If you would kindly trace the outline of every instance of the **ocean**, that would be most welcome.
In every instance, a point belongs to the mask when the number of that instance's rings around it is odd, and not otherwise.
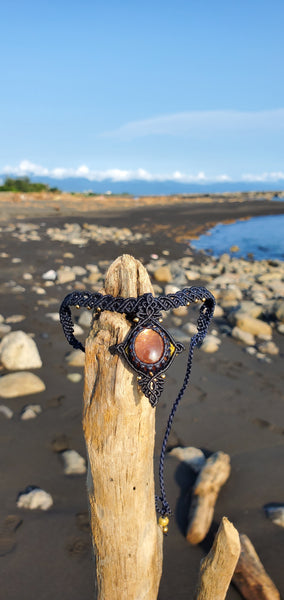
[[[224,253],[231,253],[233,256],[246,258],[251,257],[256,260],[269,259],[284,260],[284,215],[266,216],[253,217],[246,221],[238,220],[231,224],[218,224],[197,240],[191,241],[191,246],[199,250],[203,249],[212,255],[217,257]],[[230,247],[236,246],[240,249],[234,252],[230,252]]]

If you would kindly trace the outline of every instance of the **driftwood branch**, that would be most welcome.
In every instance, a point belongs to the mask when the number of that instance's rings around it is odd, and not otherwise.
[[[224,600],[234,572],[237,563],[239,558],[241,549],[239,536],[238,532],[229,520],[224,516],[215,537],[214,543],[209,553],[201,562],[201,564],[195,600]]]
[[[95,320],[86,345],[83,426],[89,462],[87,483],[90,507],[91,525],[96,564],[98,600],[156,600],[162,569],[162,532],[158,525],[155,511],[154,494],[153,456],[155,431],[155,411],[137,387],[136,376],[120,357],[112,355],[108,350],[111,345],[122,342],[129,330],[130,326],[124,315],[105,311]],[[125,255],[116,260],[109,269],[105,283],[105,292],[117,296],[127,297],[140,295],[146,292],[152,292],[152,287],[147,273],[142,264],[131,256]]]
[[[193,495],[186,538],[193,545],[200,543],[206,536],[210,528],[213,518],[216,501],[221,488],[227,480],[230,474],[230,456],[222,452],[217,452],[206,460],[205,464],[201,470],[196,481],[193,491]]]
[[[242,534],[240,535],[241,547],[241,553],[235,572],[233,579],[233,582],[246,600],[280,600],[280,595],[272,580],[266,572],[256,552],[254,547],[249,539],[246,535]]]

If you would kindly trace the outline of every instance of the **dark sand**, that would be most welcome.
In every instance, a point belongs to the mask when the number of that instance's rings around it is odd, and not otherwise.
[[[87,500],[84,476],[64,477],[60,456],[52,451],[52,440],[65,434],[70,447],[85,456],[84,441],[81,426],[81,413],[83,382],[73,384],[65,378],[68,372],[82,372],[81,368],[68,368],[64,358],[69,349],[59,325],[46,317],[46,313],[56,311],[72,284],[47,288],[47,296],[37,296],[22,276],[25,271],[33,272],[34,284],[43,285],[41,275],[50,268],[58,268],[61,263],[81,265],[103,259],[113,259],[125,251],[147,262],[151,253],[161,254],[162,250],[169,250],[169,260],[183,257],[188,246],[175,240],[207,224],[236,218],[284,212],[284,204],[273,202],[218,203],[150,207],[78,214],[78,208],[73,212],[59,206],[57,214],[41,206],[39,214],[23,210],[15,203],[1,215],[4,221],[15,222],[19,214],[29,222],[45,221],[47,227],[74,221],[97,223],[135,228],[146,227],[152,234],[152,245],[136,244],[120,247],[113,244],[97,245],[92,241],[84,248],[51,241],[44,233],[40,242],[21,242],[7,233],[1,235],[0,252],[8,252],[10,258],[1,259],[1,284],[13,279],[26,288],[25,294],[11,294],[2,284],[0,313],[6,317],[13,314],[25,314],[26,320],[13,326],[13,330],[21,329],[34,333],[44,367],[35,371],[46,383],[46,391],[36,395],[0,401],[14,410],[14,419],[8,420],[0,414],[1,472],[1,491],[0,524],[11,514],[23,520],[14,533],[0,532],[1,599],[9,600],[88,600],[94,597],[94,571],[87,517]],[[217,502],[213,530],[225,514],[241,532],[249,536],[277,587],[284,595],[283,546],[283,530],[264,517],[263,504],[284,501],[283,461],[284,457],[283,382],[283,335],[273,337],[282,352],[268,365],[245,353],[242,346],[229,337],[224,337],[219,351],[212,355],[196,351],[191,381],[174,422],[171,445],[197,446],[210,452],[222,450],[231,454],[232,473]],[[169,534],[164,541],[164,561],[159,600],[185,600],[193,597],[200,561],[212,543],[211,534],[200,547],[190,547],[184,537],[193,476],[189,468],[168,456],[165,467],[169,500],[175,511],[175,517],[171,519]],[[180,356],[170,372],[157,410],[156,465],[158,461],[161,441],[169,409],[182,381],[186,356]],[[48,512],[16,509],[17,493],[32,483],[53,494],[54,505]],[[39,403],[44,410],[38,418],[28,421],[20,421],[20,408],[29,403]],[[53,297],[57,302],[47,308],[38,305],[36,301]],[[231,586],[227,596],[228,600],[237,600],[242,596]],[[75,260],[62,259],[64,252],[73,252]],[[23,263],[11,264],[12,257],[21,257]]]

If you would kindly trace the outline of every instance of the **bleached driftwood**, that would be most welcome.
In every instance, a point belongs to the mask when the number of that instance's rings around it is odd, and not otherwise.
[[[192,545],[196,545],[204,539],[208,532],[213,519],[215,505],[220,489],[224,485],[230,474],[230,456],[220,451],[215,453],[207,459],[197,478],[193,491],[193,496],[190,510],[189,523],[186,538]]]
[[[86,344],[85,376],[83,425],[89,463],[87,483],[90,507],[92,536],[96,562],[98,600],[156,600],[162,569],[162,532],[157,523],[154,500],[153,454],[155,431],[155,411],[137,387],[136,376],[120,357],[110,354],[109,347],[124,340],[129,330],[130,326],[124,315],[105,311],[95,321]],[[147,272],[141,263],[130,256],[122,255],[109,267],[105,282],[105,292],[117,296],[127,297],[139,295],[153,291]]]
[[[230,521],[224,516],[215,537],[213,545],[209,553],[201,562],[201,564],[195,600],[224,600],[240,555],[240,541],[238,532]]]
[[[233,579],[234,583],[246,600],[280,600],[280,594],[273,582],[265,570],[256,552],[254,547],[249,538],[245,534],[240,534],[241,548],[241,553],[235,572]]]

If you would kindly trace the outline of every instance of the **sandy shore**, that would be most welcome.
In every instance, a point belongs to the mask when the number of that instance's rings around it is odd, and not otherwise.
[[[6,321],[12,315],[21,315],[25,318],[19,323],[11,323],[12,331],[21,330],[34,335],[43,363],[42,368],[32,371],[44,381],[46,390],[38,394],[0,400],[15,413],[11,420],[0,414],[0,437],[2,462],[0,522],[2,526],[0,536],[1,593],[6,600],[33,598],[40,600],[85,600],[94,597],[93,564],[87,515],[85,476],[67,476],[63,474],[62,458],[58,450],[65,446],[86,456],[81,426],[82,380],[75,384],[66,377],[72,372],[82,373],[82,369],[68,366],[65,357],[69,350],[58,323],[47,317],[47,313],[56,312],[62,299],[75,284],[79,287],[85,277],[77,276],[76,281],[45,286],[42,274],[51,269],[98,264],[102,274],[110,261],[126,251],[147,264],[154,253],[170,262],[192,255],[193,265],[202,263],[204,257],[191,252],[186,241],[212,224],[260,215],[284,213],[284,203],[249,199],[229,201],[179,202],[117,207],[105,200],[97,204],[64,203],[61,199],[32,202],[28,199],[17,200],[6,197],[1,204],[1,313]],[[244,347],[229,336],[220,334],[222,342],[218,351],[212,354],[197,351],[194,362],[191,385],[185,396],[174,423],[170,445],[196,446],[210,452],[221,450],[231,455],[232,473],[218,500],[214,520],[215,526],[225,514],[241,532],[249,536],[277,587],[284,595],[283,552],[283,530],[265,517],[263,506],[270,502],[284,502],[283,472],[284,449],[283,394],[283,364],[284,336],[276,333],[275,339],[280,351],[268,364],[245,352]],[[172,457],[166,457],[166,482],[170,502],[176,513],[171,520],[169,536],[164,540],[164,563],[159,600],[192,598],[200,562],[212,539],[210,535],[200,547],[190,547],[184,537],[193,476],[189,468]],[[134,236],[107,242],[91,239],[83,246],[55,240],[48,235],[48,229],[63,228],[66,222],[129,229]],[[177,359],[169,374],[166,387],[157,410],[156,462],[169,409],[182,381],[186,356]],[[54,506],[46,512],[17,509],[17,494],[28,485],[38,486],[52,494]],[[23,241],[16,224],[34,223],[39,239]],[[20,417],[22,408],[28,404],[39,404],[43,411],[36,419],[24,421]],[[240,599],[238,591],[231,587],[227,596],[228,600]],[[12,525],[7,527],[8,515],[16,515]],[[215,327],[222,329],[222,322],[216,318]],[[174,325],[169,317],[168,326]]]

